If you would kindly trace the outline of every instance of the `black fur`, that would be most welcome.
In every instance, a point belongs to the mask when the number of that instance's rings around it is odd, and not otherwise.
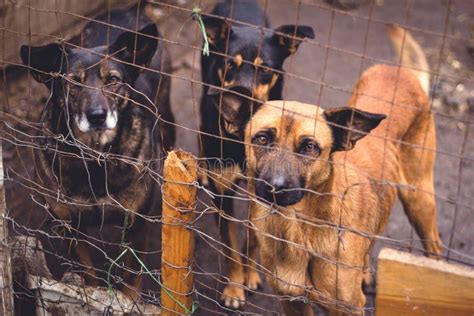
[[[314,33],[311,27],[303,26],[286,25],[278,28],[273,32],[268,29],[268,20],[256,2],[251,0],[222,1],[215,7],[210,16],[204,18],[207,32],[213,42],[210,56],[203,56],[201,60],[202,76],[203,82],[212,86],[221,87],[223,83],[219,80],[218,69],[224,70],[233,57],[239,54],[242,55],[243,61],[241,66],[226,70],[225,80],[235,81],[230,90],[240,90],[243,94],[256,99],[260,98],[253,93],[256,85],[268,84],[272,79],[273,74],[278,75],[277,81],[269,91],[268,100],[282,99],[283,79],[283,63],[290,53],[290,46],[296,50],[304,37],[314,38]],[[220,117],[222,108],[221,99],[232,96],[231,92],[216,96],[216,92],[209,93],[209,87],[205,84],[201,101],[201,131],[218,137],[202,136],[205,157],[219,157],[225,159],[232,159],[237,163],[243,163],[243,146],[235,142],[222,140],[217,138],[226,138],[241,140],[241,136],[226,131],[224,119]],[[259,102],[246,102],[241,98],[242,102],[254,113],[259,106]],[[264,63],[258,68],[253,64],[256,57],[260,57]],[[240,119],[239,125],[241,129],[245,125],[246,120]],[[215,15],[234,20],[233,22],[220,18],[212,17]],[[234,21],[240,21],[257,27],[252,27]],[[263,36],[258,26],[264,27]],[[294,33],[298,39],[293,38]],[[221,38],[222,33],[226,36]]]
[[[135,83],[135,88],[146,96],[154,103],[150,104],[148,100],[140,93],[134,93],[133,98],[136,102],[143,104],[151,109],[153,113],[159,112],[164,122],[161,122],[161,142],[164,149],[169,150],[175,143],[175,120],[171,109],[169,95],[170,97],[171,82],[170,78],[167,74],[171,73],[171,64],[168,52],[165,48],[163,42],[158,41],[158,49],[147,67],[160,72],[146,71],[141,71]],[[120,28],[113,27],[109,27],[105,24],[93,20],[86,25],[83,31],[82,43],[78,41],[78,45],[89,48],[105,45],[115,42],[118,37],[123,33],[123,28],[130,30],[140,30],[152,22],[143,13],[143,8],[135,6],[128,10],[112,10],[110,14],[105,14],[95,20],[111,23],[109,24],[120,26]],[[140,11],[137,17],[137,10],[141,10]],[[162,36],[158,33],[158,37]]]
[[[147,251],[147,224],[142,215],[159,215],[161,200],[157,183],[151,174],[160,172],[159,167],[155,162],[161,155],[161,147],[157,136],[156,116],[149,111],[155,106],[143,102],[143,98],[132,89],[144,92],[151,100],[169,102],[169,78],[163,78],[156,74],[141,71],[141,66],[151,66],[157,69],[163,69],[162,48],[157,39],[159,33],[154,24],[149,24],[138,30],[139,36],[134,32],[119,32],[111,28],[108,46],[104,38],[106,30],[103,25],[94,22],[85,27],[83,42],[88,49],[74,47],[68,43],[34,47],[22,46],[21,53],[23,63],[31,67],[34,78],[47,86],[51,93],[51,97],[45,106],[42,121],[45,130],[39,134],[41,150],[35,153],[37,183],[43,188],[45,203],[57,218],[68,221],[76,231],[72,236],[96,244],[98,239],[104,242],[95,249],[84,243],[94,261],[94,267],[105,272],[110,263],[99,250],[103,249],[109,258],[116,258],[121,250],[121,243],[125,242],[138,251]],[[134,28],[135,22],[123,18],[136,14],[136,7],[129,12],[117,10],[111,12],[111,17],[121,17],[115,22],[123,27]],[[117,125],[112,129],[97,115],[117,111]],[[93,275],[88,274],[85,281],[92,285],[102,284],[105,279],[103,274]],[[87,117],[88,131],[80,128],[76,117]],[[126,274],[125,282],[131,284],[137,279],[137,275]],[[139,270],[138,262],[132,260],[129,268]],[[80,251],[73,249],[72,257],[80,257]],[[148,105],[144,106],[136,105],[133,101]],[[113,58],[104,59],[106,53]]]

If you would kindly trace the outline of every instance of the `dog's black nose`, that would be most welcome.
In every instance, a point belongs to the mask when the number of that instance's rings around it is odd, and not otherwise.
[[[301,190],[302,184],[300,180],[295,178],[289,178],[282,176],[275,176],[269,181],[257,181],[256,186],[256,194],[270,203],[275,203],[281,206],[286,206],[295,204],[301,200],[303,196],[303,191]]]
[[[107,111],[104,109],[100,107],[101,108],[95,108],[89,111],[88,111],[86,115],[88,120],[92,126],[98,127],[103,125],[107,117]]]
[[[287,190],[290,186],[291,188],[291,184],[289,180],[282,176],[277,176],[272,179],[271,183],[270,183],[274,190],[277,192],[284,190]]]

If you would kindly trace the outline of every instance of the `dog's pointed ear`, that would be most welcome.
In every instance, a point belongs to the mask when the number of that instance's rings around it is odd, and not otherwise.
[[[224,40],[232,35],[232,30],[231,25],[229,22],[222,18],[213,17],[209,16],[203,16],[203,22],[205,26],[206,32],[207,37],[210,44],[216,46],[218,42]]]
[[[350,150],[354,147],[356,142],[368,134],[373,129],[377,127],[382,120],[386,118],[386,115],[382,114],[376,114],[363,111],[348,107],[342,107],[333,109],[325,110],[324,113],[325,118],[332,130],[333,138],[333,142],[332,151],[341,151]]]
[[[32,76],[37,81],[48,85],[47,83],[52,77],[50,73],[54,73],[61,72],[62,69],[65,69],[66,59],[67,54],[66,49],[57,43],[54,43],[43,46],[39,46],[37,47],[25,45],[21,46],[20,53],[23,64],[32,68]]]
[[[250,98],[251,94],[247,89],[239,87],[234,88],[231,90],[221,90],[215,87],[210,87],[207,94],[211,97],[216,108],[224,120],[224,127],[228,133],[238,135],[243,129],[250,117],[250,112],[257,110],[252,108],[252,102]]]
[[[158,42],[157,38],[159,34],[155,24],[149,24],[137,32],[128,31],[121,34],[117,39],[109,48],[109,54],[112,55],[116,54],[117,58],[129,63],[133,63],[142,66],[147,66],[151,61],[155,53],[158,46]]]
[[[296,52],[303,39],[306,38],[314,39],[315,37],[314,31],[312,27],[308,26],[287,25],[283,25],[275,29],[275,33],[273,36],[273,40],[283,49],[286,56],[288,56]]]

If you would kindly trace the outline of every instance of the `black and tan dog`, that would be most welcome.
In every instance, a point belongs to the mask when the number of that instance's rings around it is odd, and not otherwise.
[[[232,216],[232,187],[239,176],[244,159],[244,147],[241,142],[243,127],[253,112],[260,104],[240,99],[239,94],[261,101],[281,99],[283,83],[283,64],[286,58],[295,53],[304,37],[314,38],[313,28],[306,26],[284,25],[273,31],[269,30],[267,18],[256,2],[251,0],[222,1],[212,10],[212,15],[203,19],[211,46],[211,55],[202,57],[202,78],[205,83],[201,103],[202,156],[207,158],[208,166],[211,173],[210,181],[211,189],[221,197],[216,201],[216,205]],[[235,223],[221,218],[219,226],[221,237],[225,245],[226,261],[229,285],[225,287],[222,298],[227,307],[238,308],[245,300],[243,282],[251,289],[256,289],[260,282],[260,278],[256,272],[245,275],[241,262],[236,235]],[[227,91],[222,93],[220,89]]]
[[[367,258],[375,236],[381,233],[386,224],[397,195],[402,202],[405,211],[421,239],[427,256],[438,256],[441,252],[441,242],[437,231],[433,175],[436,144],[434,120],[428,101],[429,78],[427,73],[377,64],[365,72],[357,83],[348,107],[324,110],[316,106],[289,101],[275,101],[264,104],[252,118],[246,129],[245,137],[248,166],[249,188],[257,197],[251,204],[251,221],[257,233],[262,265],[269,273],[267,278],[278,294],[293,297],[306,297],[332,310],[347,313],[361,313],[365,304],[365,297],[361,288],[364,272],[367,268]],[[408,33],[404,37],[404,29],[392,28],[390,37],[398,49],[405,42],[404,63],[412,68],[428,71],[428,64],[420,47]],[[311,306],[295,299],[282,302],[287,315],[312,315]]]
[[[146,92],[146,98],[167,102],[169,95],[169,83],[164,82],[159,91],[157,83],[169,79],[141,72],[142,67],[163,68],[162,48],[157,39],[159,35],[155,24],[145,24],[145,18],[140,18],[139,23],[147,25],[137,32],[118,31],[112,26],[108,32],[106,27],[98,23],[85,26],[84,48],[78,48],[68,44],[51,44],[39,47],[22,46],[21,53],[23,63],[31,67],[31,73],[36,80],[46,85],[50,91],[50,97],[44,109],[41,122],[44,128],[39,134],[41,150],[35,151],[37,189],[44,193],[45,204],[56,217],[67,222],[78,242],[71,244],[71,256],[77,258],[86,272],[85,279],[87,284],[94,285],[100,284],[112,260],[118,257],[122,245],[127,244],[141,255],[146,251],[147,239],[146,222],[142,217],[160,209],[160,197],[158,187],[151,173],[159,171],[153,160],[159,158],[160,148],[156,116],[150,110],[154,105],[140,105],[145,96],[137,97],[136,90]],[[139,265],[130,255],[126,260],[128,270],[121,274],[124,281],[120,286],[131,297],[138,298],[142,279]],[[122,27],[136,28],[136,12],[112,11],[110,16]],[[105,45],[107,37],[111,45]],[[152,77],[151,81],[143,83]]]

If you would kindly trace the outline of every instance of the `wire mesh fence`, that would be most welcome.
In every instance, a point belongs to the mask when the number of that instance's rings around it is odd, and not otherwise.
[[[473,209],[472,205],[474,146],[471,128],[474,121],[473,43],[472,6],[466,1],[355,1],[266,0],[198,1],[182,0],[123,2],[4,0],[2,4],[1,79],[3,164],[9,239],[3,246],[12,254],[16,314],[57,313],[67,305],[66,313],[167,313],[162,300],[171,300],[181,314],[278,314],[293,308],[324,314],[326,307],[350,313],[376,313],[376,256],[382,247],[387,246],[470,267],[474,265]],[[196,204],[182,208],[164,194],[163,164],[170,148],[180,148],[192,153],[199,170],[199,181],[188,181],[197,193]],[[190,264],[170,263],[161,253],[166,249],[193,253]],[[178,271],[177,284],[195,279],[189,292],[183,293],[162,286],[165,279]],[[353,112],[343,121],[337,109],[350,103],[358,109],[388,116],[384,118]],[[388,31],[393,24],[407,30],[399,34],[401,54],[394,53]],[[178,243],[166,225],[191,233],[195,240]],[[412,40],[418,43],[429,64],[417,64],[419,57],[411,56]],[[376,64],[390,65],[390,76],[365,71]],[[177,210],[175,221],[166,221],[161,206]],[[413,75],[429,80],[428,91],[424,91]],[[358,78],[367,78],[376,88],[365,88]],[[439,230],[441,253],[434,240]],[[337,134],[347,138],[336,147]],[[429,171],[435,155],[434,180]],[[391,205],[398,191],[401,201]],[[283,98],[283,103],[265,103]],[[309,308],[294,302],[310,303]]]

